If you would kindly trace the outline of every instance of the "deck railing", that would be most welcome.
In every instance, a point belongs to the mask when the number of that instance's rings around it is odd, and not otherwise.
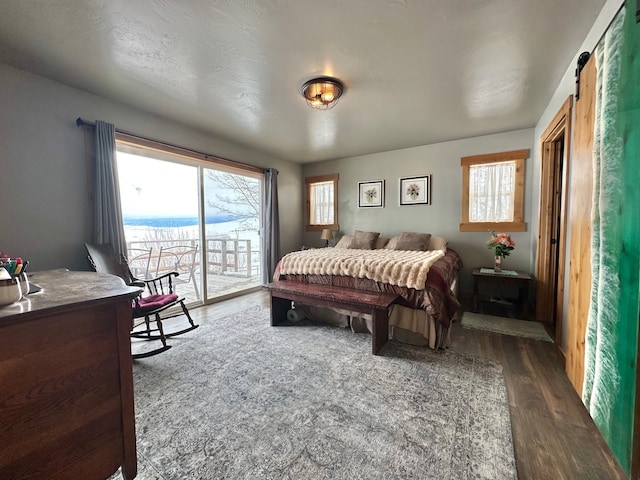
[[[211,237],[206,239],[207,272],[213,274],[241,276],[249,277],[259,274],[259,268],[260,262],[254,260],[254,256],[260,254],[259,250],[252,249],[252,241],[248,239],[232,239],[224,237]],[[144,271],[144,276],[148,276],[157,270],[160,249],[163,248],[183,246],[191,248],[198,248],[198,239],[181,239],[177,240],[148,240],[132,241],[127,243],[128,255],[132,269],[136,269],[139,274]],[[194,264],[194,271],[200,271],[200,250]],[[141,253],[147,251],[147,256]]]

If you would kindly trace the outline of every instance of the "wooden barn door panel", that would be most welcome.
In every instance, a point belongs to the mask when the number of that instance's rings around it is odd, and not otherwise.
[[[570,177],[569,228],[571,237],[570,246],[569,285],[566,366],[566,372],[576,391],[581,395],[584,375],[585,336],[591,291],[591,265],[590,261],[591,247],[591,220],[593,169],[592,165],[596,75],[595,58],[593,57],[587,62],[580,75],[579,99],[575,103],[575,114],[572,163]]]

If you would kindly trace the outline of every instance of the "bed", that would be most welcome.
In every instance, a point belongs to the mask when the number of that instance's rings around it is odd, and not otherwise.
[[[422,233],[406,232],[392,238],[382,237],[376,232],[365,232],[357,231],[352,235],[344,235],[334,248],[309,249],[285,255],[277,265],[273,279],[338,286],[376,292],[390,292],[399,294],[398,302],[392,306],[389,318],[389,338],[416,345],[426,345],[434,349],[446,348],[449,344],[449,335],[451,324],[460,313],[460,304],[457,298],[457,278],[462,262],[456,251],[448,247],[445,238]],[[355,332],[371,331],[371,319],[358,313],[337,309],[328,310],[302,305],[294,305],[300,316],[351,327]]]

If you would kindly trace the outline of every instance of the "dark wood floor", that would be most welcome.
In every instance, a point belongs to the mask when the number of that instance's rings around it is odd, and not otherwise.
[[[626,478],[567,378],[553,344],[527,339],[462,328],[457,322],[453,327],[451,349],[457,352],[492,359],[501,363],[504,370],[509,400],[514,447],[519,480],[613,480]],[[264,292],[257,292],[194,310],[194,316],[224,316],[253,304],[269,307],[268,294]]]
[[[553,344],[534,340],[463,328],[458,322],[453,326],[451,350],[499,361],[503,366],[508,393],[512,426],[512,432],[519,480],[564,479],[597,480],[626,478],[567,377]]]

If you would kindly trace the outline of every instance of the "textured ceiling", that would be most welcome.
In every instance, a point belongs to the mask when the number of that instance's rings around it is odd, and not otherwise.
[[[193,0],[187,1],[151,0],[59,0],[54,2],[30,0],[2,0],[0,19],[0,61],[109,98],[115,99],[284,159],[301,163],[352,156],[530,127],[534,126],[606,0],[306,0]],[[328,112],[309,109],[300,93],[302,83],[318,75],[338,76],[347,89],[337,106]]]

